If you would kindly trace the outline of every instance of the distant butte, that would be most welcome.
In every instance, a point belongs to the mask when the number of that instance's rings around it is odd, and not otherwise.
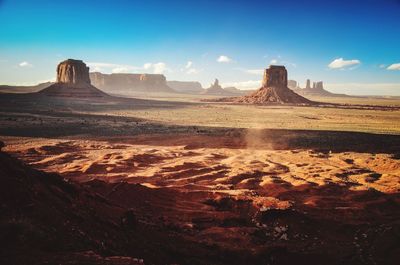
[[[219,84],[219,80],[217,79],[215,79],[214,83],[211,84],[211,86],[203,91],[202,94],[207,95],[227,96],[234,96],[238,94],[238,92],[230,91],[224,88]],[[231,87],[230,89],[232,89]]]
[[[306,87],[304,88],[297,87],[293,89],[295,92],[303,96],[308,96],[333,97],[345,97],[348,95],[343,94],[339,94],[333,93],[324,89],[324,86],[323,81],[313,82],[312,88],[309,79],[307,79]]]
[[[80,60],[68,59],[58,64],[57,69],[57,79],[56,83],[38,92],[39,94],[49,96],[60,97],[83,98],[91,98],[108,97],[108,95],[95,87],[91,84],[89,76],[89,69],[84,62]]]
[[[272,65],[267,69],[265,69],[261,88],[251,94],[240,97],[229,98],[221,99],[220,101],[241,103],[254,104],[290,104],[309,105],[314,103],[314,102],[303,97],[295,93],[295,92],[288,88],[287,69],[283,66],[278,66]]]

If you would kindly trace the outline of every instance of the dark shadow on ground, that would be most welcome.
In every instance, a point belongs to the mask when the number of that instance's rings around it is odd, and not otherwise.
[[[52,97],[34,93],[24,94],[0,93],[0,111],[13,112],[17,112],[44,113],[56,110],[60,112],[64,110],[69,112],[76,111],[86,112],[107,111],[116,111],[129,109],[134,110],[163,108],[164,109],[171,109],[180,108],[198,103],[166,101],[120,97],[110,96],[106,98],[92,98],[86,99],[82,98]]]
[[[134,110],[147,109],[170,109],[183,108],[197,103],[176,102],[123,98],[111,97],[105,101],[101,99],[88,101],[76,99],[52,98],[35,94],[0,94],[0,112],[4,112],[0,120],[0,135],[7,136],[46,137],[50,138],[63,137],[98,139],[109,141],[118,141],[145,144],[151,144],[155,142],[160,145],[185,145],[191,149],[206,147],[219,148],[223,147],[232,148],[281,149],[287,150],[298,149],[311,149],[323,152],[341,152],[348,151],[378,153],[390,153],[400,157],[400,136],[355,132],[308,130],[269,129],[257,130],[239,128],[234,128],[203,126],[185,126],[162,123],[131,117],[117,116],[96,114],[96,112],[103,112],[130,109]]]
[[[79,139],[95,139],[122,143],[153,144],[168,146],[185,145],[187,149],[205,148],[245,148],[282,150],[305,149],[311,149],[322,152],[343,152],[348,151],[378,153],[390,153],[400,157],[400,135],[374,134],[370,133],[312,130],[266,129],[257,130],[252,129],[200,126],[184,126],[158,123],[136,118],[104,115],[80,114],[54,111],[40,114],[10,113],[0,119],[0,135],[7,136],[34,137],[42,137],[51,138],[64,137]]]

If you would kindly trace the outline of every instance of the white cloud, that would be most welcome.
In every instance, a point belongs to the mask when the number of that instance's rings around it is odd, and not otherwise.
[[[262,75],[264,71],[263,69],[246,69],[243,71],[249,74],[260,75]]]
[[[145,63],[143,67],[143,68],[147,70],[151,68],[152,67],[152,63]]]
[[[194,68],[191,68],[187,70],[186,73],[189,74],[198,74],[199,72],[200,71]]]
[[[222,63],[228,63],[232,62],[232,59],[227,56],[223,55],[222,55],[217,58],[217,62]]]
[[[99,62],[90,62],[86,64],[92,69],[89,70],[93,72],[115,73],[135,73],[148,71],[153,73],[156,74],[162,74],[170,70],[164,62],[154,63],[146,63],[141,67],[129,65],[109,63]]]
[[[278,62],[278,60],[276,59],[272,59],[270,62],[270,64],[277,64]]]
[[[223,88],[224,87],[235,87],[239,89],[247,90],[256,89],[260,87],[261,85],[261,80],[248,80],[248,81],[230,82],[225,83],[221,84]]]
[[[295,68],[297,67],[297,64],[292,62],[283,61],[282,64],[285,65],[291,66]]]
[[[197,74],[201,71],[193,67],[193,63],[192,61],[188,61],[184,67],[185,68],[181,68],[180,71],[185,73],[189,75],[196,74]]]
[[[166,71],[168,70],[166,64],[162,62],[157,63],[153,64],[153,73],[156,74],[162,74]]]
[[[128,67],[125,67],[121,66],[122,67],[116,67],[112,69],[112,73],[129,73],[133,71]]]
[[[386,68],[386,65],[385,64],[381,64],[380,63],[379,68]]]
[[[329,68],[334,69],[342,69],[351,66],[359,65],[361,63],[360,61],[356,59],[350,60],[345,60],[342,58],[338,58],[334,60],[328,65]]]
[[[87,65],[91,68],[90,71],[95,72],[102,72],[121,73],[126,73],[133,72],[136,70],[140,69],[139,67],[128,65],[116,64],[112,63],[96,62],[88,62]]]
[[[297,64],[289,61],[281,60],[281,56],[278,55],[278,59],[271,59],[270,61],[270,65],[279,65],[277,64],[283,65],[287,67],[290,66],[296,68],[297,66]]]
[[[187,69],[191,68],[193,64],[193,62],[192,61],[188,61],[185,67]]]
[[[142,68],[138,69],[144,71],[152,71],[152,73],[157,74],[162,74],[166,72],[171,72],[171,69],[168,68],[166,63],[162,62],[157,62],[159,63],[145,63]]]
[[[105,68],[118,66],[118,64],[107,63],[99,62],[87,62],[89,63],[85,63],[90,67],[103,67]]]
[[[387,67],[387,70],[400,70],[400,63],[397,63],[393,64]]]
[[[23,67],[33,67],[33,65],[26,61],[24,61],[18,64],[20,65],[18,66]]]

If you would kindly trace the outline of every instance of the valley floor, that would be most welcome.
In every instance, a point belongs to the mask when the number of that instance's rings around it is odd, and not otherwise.
[[[157,231],[163,236],[146,239],[146,248],[142,246],[131,252],[121,248],[113,251],[120,256],[132,256],[144,259],[145,264],[164,264],[159,257],[172,264],[294,264],[396,264],[400,258],[398,240],[400,233],[400,110],[346,109],[283,106],[250,106],[187,102],[144,100],[127,100],[111,102],[76,102],[39,98],[35,101],[22,97],[0,97],[0,135],[6,146],[3,150],[36,169],[59,174],[66,181],[80,185],[125,209],[130,209],[144,228]],[[188,245],[188,250],[161,246],[161,238],[174,238],[178,245]],[[97,248],[83,247],[79,251],[96,251],[107,257],[107,252]]]

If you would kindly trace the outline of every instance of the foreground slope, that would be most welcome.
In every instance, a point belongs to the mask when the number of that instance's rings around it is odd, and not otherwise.
[[[315,140],[308,131],[300,138],[294,134],[287,136],[292,146],[286,146],[288,150],[274,151],[265,139],[278,138],[268,133],[264,135],[254,131],[255,135],[197,136],[155,136],[105,138],[102,142],[92,140],[22,139],[10,141],[6,148],[36,168],[59,172],[63,178],[81,184],[67,184],[56,175],[35,171],[12,160],[15,170],[2,175],[19,184],[2,185],[2,194],[11,194],[10,199],[3,199],[7,215],[1,223],[7,224],[3,231],[10,231],[9,224],[22,218],[23,222],[38,224],[45,239],[51,236],[51,231],[58,231],[56,250],[44,248],[34,255],[43,258],[67,250],[73,253],[90,250],[103,255],[142,257],[147,264],[298,264],[396,264],[399,258],[400,204],[399,186],[389,184],[400,169],[398,165],[398,139],[393,136],[394,144],[385,154],[371,155],[370,151],[380,151],[385,138],[365,135],[365,144],[346,144],[354,138],[347,134],[325,137],[317,134]],[[22,238],[30,238],[25,249],[36,249],[41,240],[28,234]],[[24,198],[27,194],[35,199],[22,204],[14,204],[15,198]],[[61,231],[77,231],[79,243],[73,243],[72,234]],[[66,189],[71,186],[78,190],[72,195],[64,195]],[[37,183],[33,188],[22,183]],[[9,238],[17,237],[13,231]],[[16,253],[25,253],[21,248]]]

